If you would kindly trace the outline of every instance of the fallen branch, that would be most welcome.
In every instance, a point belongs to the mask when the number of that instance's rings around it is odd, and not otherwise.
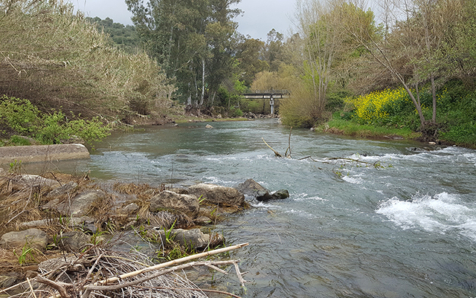
[[[40,275],[36,277],[36,280],[41,283],[45,284],[57,290],[62,298],[71,298],[71,297],[66,290],[66,288],[70,288],[74,286],[73,285],[60,282],[55,282],[43,277]]]
[[[133,281],[115,285],[109,286],[105,286],[89,285],[84,288],[88,290],[101,291],[110,291],[122,289],[128,287],[134,286],[141,283],[145,282],[158,277],[175,271],[197,266],[216,265],[228,265],[233,264],[237,269],[237,260],[230,260],[232,261],[209,262],[194,262],[187,264],[185,264],[170,268],[166,270],[163,270],[148,276]],[[237,275],[241,282],[244,287],[244,282],[238,267],[237,271]]]
[[[269,145],[268,144],[264,139],[263,137],[262,139],[263,141],[268,147],[269,148],[274,152],[277,157],[283,157],[280,153],[275,150]]]
[[[250,244],[246,243],[242,244],[211,251],[190,256],[172,261],[166,263],[160,264],[132,272],[116,277],[113,277],[99,282],[96,284],[103,284],[115,282],[119,280],[134,276],[148,272],[168,267],[195,259],[218,254],[242,248]]]

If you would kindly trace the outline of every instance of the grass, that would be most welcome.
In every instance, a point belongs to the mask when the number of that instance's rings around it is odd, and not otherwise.
[[[318,131],[324,131],[336,133],[350,136],[367,137],[382,137],[397,136],[401,137],[405,139],[416,139],[421,136],[421,134],[413,131],[407,127],[393,128],[389,127],[375,126],[367,124],[366,125],[362,125],[357,122],[334,118],[326,124],[330,127],[327,129],[322,125],[318,127]]]

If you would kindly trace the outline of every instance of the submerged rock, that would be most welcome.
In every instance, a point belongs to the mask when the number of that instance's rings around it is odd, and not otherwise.
[[[249,179],[235,187],[237,190],[246,195],[252,196],[255,197],[263,195],[267,192],[269,192],[269,190],[265,188],[261,185],[252,179]]]
[[[240,192],[234,188],[221,186],[210,184],[204,184],[202,183],[189,187],[190,194],[193,194],[198,197],[202,197],[206,203],[215,204],[215,205],[237,207],[243,206],[244,202],[244,195]]]

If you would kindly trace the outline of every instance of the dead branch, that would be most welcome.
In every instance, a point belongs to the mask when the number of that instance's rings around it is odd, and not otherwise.
[[[262,139],[263,141],[268,147],[269,148],[274,152],[277,157],[281,157],[281,158],[283,157],[280,153],[275,150],[269,145],[268,144],[264,139],[263,137]]]
[[[165,263],[135,271],[120,276],[107,279],[99,282],[99,284],[103,284],[115,282],[119,280],[134,276],[148,272],[153,271],[189,261],[195,259],[218,254],[242,248],[250,244],[246,243],[242,244],[211,251],[198,254],[179,259]]]
[[[37,281],[41,283],[45,284],[57,290],[62,298],[71,298],[71,297],[66,290],[66,288],[70,288],[74,286],[73,285],[60,282],[55,282],[43,277],[40,275],[39,274],[36,278]]]
[[[111,286],[103,286],[89,285],[84,288],[88,290],[107,291],[117,290],[136,285],[150,280],[169,273],[176,271],[198,266],[215,265],[228,265],[233,264],[237,268],[237,260],[230,260],[232,261],[208,262],[194,262],[186,264],[173,267],[166,270],[162,270],[154,274],[133,281],[115,285]],[[237,271],[237,275],[241,282],[244,287],[244,282],[238,267]]]

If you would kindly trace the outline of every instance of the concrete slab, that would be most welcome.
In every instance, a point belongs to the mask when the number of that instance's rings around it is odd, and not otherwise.
[[[17,161],[21,161],[22,163],[45,162],[65,160],[84,159],[91,158],[88,150],[84,145],[78,144],[61,144],[59,145],[51,145],[29,146],[0,147],[0,164],[8,164]]]

